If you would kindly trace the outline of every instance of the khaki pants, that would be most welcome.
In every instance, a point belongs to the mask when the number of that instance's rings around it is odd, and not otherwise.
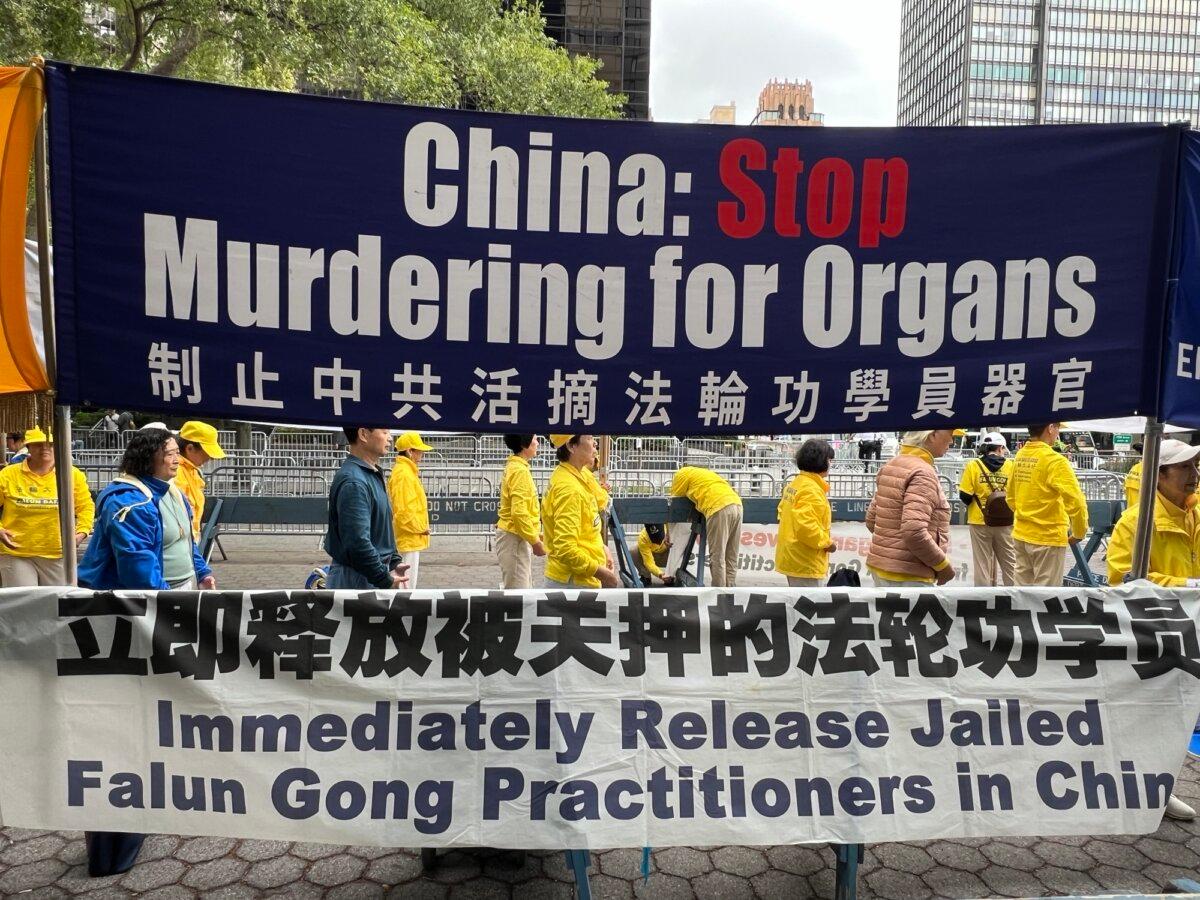
[[[0,581],[5,588],[67,585],[63,559],[51,559],[39,557],[19,557],[3,554],[0,558]]]
[[[419,565],[421,551],[406,551],[398,553],[403,563],[407,564],[409,568],[406,575],[408,582],[406,587],[401,589],[413,590],[417,589],[418,585]]]
[[[1003,527],[996,527],[984,525],[969,525],[973,562],[973,577],[975,586],[1014,585],[1015,562],[1015,551],[1011,526]]]
[[[824,586],[824,579],[818,578],[806,578],[791,576],[786,576],[789,587],[820,587]]]
[[[743,511],[741,504],[731,504],[716,511],[707,518],[707,549],[711,574],[712,587],[733,587],[736,583],[738,547],[740,539]]]
[[[502,587],[507,590],[514,589],[532,589],[532,546],[522,538],[504,530],[496,529],[496,549],[502,576]]]
[[[1020,540],[1015,540],[1015,583],[1019,586],[1063,587],[1066,548],[1062,547],[1031,544]]]

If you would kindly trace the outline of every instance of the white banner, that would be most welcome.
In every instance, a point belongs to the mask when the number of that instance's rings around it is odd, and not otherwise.
[[[267,592],[59,593],[53,589],[0,590],[0,824],[21,827],[199,834],[373,845],[554,848],[885,841],[973,836],[1150,833],[1157,828],[1200,706],[1197,591],[1169,591],[1143,583],[1104,590],[811,591],[790,589],[569,592]]]
[[[786,585],[786,578],[775,571],[775,554],[779,525],[742,523],[738,562],[739,576],[746,584]],[[858,573],[865,584],[870,584],[870,575],[866,567],[866,559],[870,549],[872,535],[863,522],[833,522],[831,530],[831,538],[837,549],[830,554],[828,576],[841,569],[850,569]],[[971,586],[973,582],[973,560],[968,525],[951,525],[949,555],[956,573],[955,586]]]

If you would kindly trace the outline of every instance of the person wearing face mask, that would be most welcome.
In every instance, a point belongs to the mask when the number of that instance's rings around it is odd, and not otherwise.
[[[1016,562],[1014,575],[1016,586],[1062,587],[1067,545],[1078,543],[1089,529],[1087,504],[1071,464],[1067,458],[1053,448],[1059,440],[1061,423],[1029,425],[1030,440],[1024,444],[1015,456],[1012,473],[1007,483],[1006,500],[1014,514],[1013,535]]]
[[[1200,456],[1200,448],[1170,438],[1161,444],[1147,579],[1163,587],[1200,587],[1200,514],[1197,510],[1198,498],[1195,493],[1200,477],[1197,461]],[[1107,551],[1109,585],[1121,585],[1131,570],[1140,509],[1135,505],[1124,512],[1114,529]],[[1195,810],[1172,794],[1168,802],[1164,815],[1177,820],[1195,819]]]
[[[558,462],[542,501],[542,523],[547,554],[544,586],[552,588],[618,588],[622,585],[614,569],[612,555],[604,543],[601,511],[593,479],[584,474],[595,462],[597,450],[596,439],[591,435],[550,434]]]
[[[58,492],[52,437],[37,427],[24,433],[24,442],[29,454],[21,461],[0,469],[0,574],[4,587],[25,587],[66,584],[59,518]],[[72,466],[72,493],[74,502],[75,540],[78,545],[91,532],[94,516],[94,504],[83,472]]]
[[[999,432],[982,434],[977,448],[978,456],[965,464],[959,487],[959,495],[967,511],[967,522],[971,539],[974,586],[1014,585],[1015,555],[1012,538],[1012,512],[1006,501],[1006,487],[1013,468],[1012,460],[1007,458],[1007,442]]]
[[[884,465],[877,475],[875,492],[867,510],[866,525],[873,535],[866,563],[877,587],[944,585],[954,578],[954,571],[948,553],[950,534],[950,505],[942,489],[932,461],[946,453],[955,436],[963,434],[962,430],[941,429],[904,432],[899,454]]]

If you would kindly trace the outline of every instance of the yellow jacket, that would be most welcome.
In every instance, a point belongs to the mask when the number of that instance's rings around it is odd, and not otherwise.
[[[580,470],[583,479],[595,497],[599,508],[602,510],[607,509],[610,502],[610,495],[597,478],[593,470],[591,468]]]
[[[1125,478],[1124,487],[1127,509],[1132,509],[1137,507],[1140,492],[1140,488],[1142,467],[1142,463],[1139,459],[1130,469]]]
[[[828,572],[828,553],[825,548],[831,543],[831,510],[828,498],[828,484],[819,474],[801,471],[785,488],[777,510],[779,526],[775,555],[775,570],[781,574],[799,578],[824,578]]]
[[[0,553],[16,557],[37,557],[55,559],[62,558],[62,547],[58,516],[58,498],[55,470],[40,476],[30,471],[27,460],[0,469],[0,528],[10,531],[19,547],[13,550],[0,545]],[[72,466],[72,480],[75,516],[75,532],[88,534],[92,531],[95,508],[84,473]]]
[[[205,502],[205,489],[206,483],[199,469],[189,460],[181,456],[179,468],[173,481],[190,505],[192,510],[192,521],[193,539],[198,541],[200,536],[201,524]]]
[[[573,579],[580,586],[597,588],[601,585],[594,572],[607,564],[600,512],[596,495],[584,473],[567,463],[559,463],[552,474],[542,504],[542,522],[547,552],[545,575],[551,580],[565,582]]]
[[[654,556],[667,548],[666,540],[660,543],[653,542],[644,528],[639,533],[637,544],[637,549],[642,563],[649,572],[656,577],[662,578],[664,573],[655,560]]]
[[[511,455],[507,461],[502,480],[497,528],[515,535],[533,545],[540,537],[539,501],[528,461],[519,455]]]
[[[1200,577],[1200,515],[1196,512],[1196,497],[1189,498],[1188,509],[1182,510],[1157,492],[1155,508],[1154,532],[1151,541],[1148,577],[1154,583],[1168,587],[1185,586],[1188,579]],[[1119,585],[1131,569],[1138,515],[1137,506],[1126,509],[1116,525],[1107,550],[1108,577],[1110,585]]]
[[[959,492],[976,498],[967,506],[967,524],[972,525],[985,525],[982,508],[993,491],[1006,489],[1007,483],[1013,472],[1013,459],[1006,459],[998,471],[992,473],[981,460],[969,460],[965,466],[959,485]]]
[[[415,463],[406,456],[398,455],[390,476],[387,491],[392,510],[394,531],[397,551],[401,553],[422,550],[429,546],[429,522],[427,498]]]
[[[1042,440],[1030,440],[1015,455],[1013,470],[1008,482],[1006,496],[1014,515],[1013,538],[1031,544],[1045,546],[1067,546],[1068,526],[1072,535],[1081,538],[1085,536],[1088,526],[1087,505],[1070,462]]]
[[[706,469],[692,466],[684,466],[674,475],[670,489],[670,497],[687,497],[706,518],[724,507],[734,504],[741,505],[741,500],[726,480],[716,473]]]

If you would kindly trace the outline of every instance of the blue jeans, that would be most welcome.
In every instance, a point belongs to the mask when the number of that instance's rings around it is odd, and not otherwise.
[[[331,563],[326,581],[326,589],[331,590],[343,589],[356,590],[380,590],[357,570],[335,563]]]

